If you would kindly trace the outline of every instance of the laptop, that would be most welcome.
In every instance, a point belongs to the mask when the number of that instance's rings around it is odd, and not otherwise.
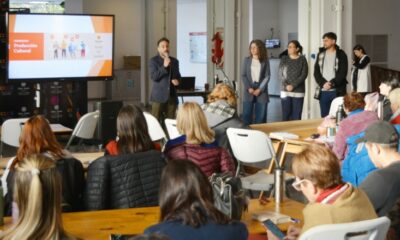
[[[194,91],[195,89],[195,76],[190,76],[186,77],[181,77],[180,83],[176,88],[179,90]]]

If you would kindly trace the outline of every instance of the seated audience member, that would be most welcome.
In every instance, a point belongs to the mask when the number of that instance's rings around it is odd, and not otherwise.
[[[215,131],[215,137],[220,147],[229,148],[229,142],[226,133],[227,128],[232,127],[236,128],[240,128],[245,127],[241,120],[238,116],[237,111],[237,101],[236,96],[234,91],[231,87],[226,84],[217,84],[214,88],[212,92],[208,96],[207,103],[202,105],[202,108],[207,120],[209,127]]]
[[[138,106],[126,105],[121,108],[118,114],[116,123],[117,135],[117,140],[113,140],[109,142],[106,146],[105,151],[105,155],[116,155],[136,152],[144,147],[150,149],[154,149],[161,150],[159,144],[154,144],[149,136],[147,125],[144,115],[142,111]]]
[[[367,111],[377,112],[379,98],[379,94],[378,92],[374,92],[372,93],[366,94],[364,98],[365,104],[364,110]]]
[[[391,118],[392,114],[391,106],[390,102],[389,97],[390,92],[395,89],[400,87],[400,82],[398,79],[394,78],[390,78],[382,81],[379,87],[380,91],[381,96],[382,94],[380,101],[384,102],[383,103],[383,120],[387,121]]]
[[[344,223],[373,219],[377,216],[371,203],[365,193],[349,184],[342,181],[340,173],[340,167],[339,162],[335,154],[329,148],[316,144],[308,146],[301,152],[294,157],[292,166],[293,172],[296,177],[293,187],[297,190],[303,193],[309,202],[303,211],[304,219],[304,225],[301,229],[291,226],[288,231],[288,239],[294,239],[312,227],[325,224]],[[268,230],[268,240],[275,239],[271,232]]]
[[[19,211],[15,211],[19,216],[14,216],[17,220],[15,224],[0,234],[0,238],[5,240],[18,239],[76,239],[66,233],[63,227],[61,213],[61,193],[62,185],[56,163],[53,159],[44,155],[29,155],[17,162],[14,168],[14,174],[15,188],[14,199]]]
[[[160,223],[152,226],[145,230],[145,234],[156,233],[163,234],[174,240],[184,240],[188,239],[195,240],[201,240],[205,239],[210,240],[245,240],[248,236],[248,231],[243,223],[231,220],[214,206],[213,190],[207,176],[202,172],[200,168],[190,161],[184,160],[174,160],[169,162],[162,172],[160,191],[159,190],[160,199],[159,203],[160,207]]]
[[[380,121],[366,128],[365,136],[359,141],[365,141],[368,154],[374,164],[378,169],[378,170],[371,172],[359,187],[364,190],[370,199],[375,209],[379,216],[385,216],[395,203],[400,197],[400,153],[397,151],[399,136],[394,126],[387,122],[383,121]]]
[[[363,96],[359,93],[352,92],[345,95],[344,98],[344,109],[347,115],[348,116],[339,123],[339,129],[335,137],[335,141],[333,147],[333,151],[337,156],[339,160],[343,160],[347,154],[347,145],[346,141],[348,137],[354,135],[363,131],[373,122],[378,121],[378,117],[376,113],[371,111],[364,111],[365,104]]]
[[[190,102],[186,102],[179,108],[177,115],[177,129],[182,136],[168,141],[165,147],[165,154],[168,159],[189,159],[198,165],[207,176],[211,176],[213,173],[220,172],[230,172],[235,173],[235,166],[230,154],[223,148],[219,147],[214,138],[214,131],[209,128],[204,114],[200,107],[197,103]]]
[[[393,113],[389,121],[390,121],[391,124],[400,124],[400,88],[399,88],[392,90],[389,95],[389,97],[391,105],[391,109]]]
[[[117,145],[107,150],[116,155],[107,155],[92,162],[88,167],[87,178],[86,195],[85,199],[88,210],[110,209],[155,206],[158,202],[158,190],[160,182],[161,173],[165,163],[161,152],[154,149],[155,147],[149,136],[147,124],[143,113],[139,107],[127,105],[120,109],[117,120],[117,125],[119,140],[115,143],[109,143]]]
[[[13,196],[14,174],[15,167],[26,157],[33,154],[43,154],[55,160],[56,167],[61,176],[62,190],[62,207],[63,211],[78,211],[83,210],[84,206],[83,201],[83,197],[85,182],[83,166],[81,162],[72,157],[72,155],[61,147],[52,131],[47,119],[44,116],[38,115],[28,119],[23,128],[20,136],[19,143],[20,145],[17,151],[17,155],[8,162],[7,168],[2,178],[5,193],[5,205],[6,215],[11,215],[11,205]]]

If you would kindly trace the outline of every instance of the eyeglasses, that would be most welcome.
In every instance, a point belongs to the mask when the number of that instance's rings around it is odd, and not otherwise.
[[[306,179],[302,179],[296,178],[296,181],[292,183],[293,188],[298,191],[301,191],[301,184],[306,181]]]

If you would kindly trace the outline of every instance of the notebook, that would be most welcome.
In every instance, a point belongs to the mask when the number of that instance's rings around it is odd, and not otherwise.
[[[269,135],[269,137],[273,139],[284,140],[295,139],[293,140],[298,139],[299,139],[299,136],[298,135],[287,132],[271,132]]]
[[[193,76],[190,76],[186,77],[181,77],[179,85],[176,88],[179,90],[184,90],[191,91],[195,90],[195,77]]]

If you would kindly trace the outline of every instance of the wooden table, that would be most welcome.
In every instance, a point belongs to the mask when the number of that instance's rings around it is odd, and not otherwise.
[[[285,140],[273,139],[274,145],[276,152],[280,152],[279,156],[279,162],[281,166],[284,162],[286,153],[290,153],[295,154],[300,152],[304,147],[313,142],[307,140],[312,134],[317,133],[317,127],[322,123],[323,119],[322,118],[318,119],[314,119],[302,120],[279,122],[249,125],[252,129],[259,130],[268,134],[272,132],[287,132],[295,134],[299,136],[299,140]],[[271,163],[271,168],[273,165]]]
[[[63,213],[63,219],[64,227],[68,233],[72,234],[83,239],[109,240],[110,234],[142,234],[146,228],[159,222],[159,207],[148,207],[146,208],[138,208],[111,210],[93,211],[70,213]],[[262,226],[260,222],[251,219],[251,213],[257,211],[275,211],[275,202],[272,200],[265,205],[260,205],[257,199],[251,200],[248,212],[244,214],[242,222],[244,222],[247,226],[250,234],[264,234],[266,230]],[[303,220],[302,214],[303,204],[292,200],[286,199],[277,209],[282,213],[298,219]],[[277,225],[285,232],[290,223],[288,223]],[[11,217],[5,218],[6,227],[11,226]]]

